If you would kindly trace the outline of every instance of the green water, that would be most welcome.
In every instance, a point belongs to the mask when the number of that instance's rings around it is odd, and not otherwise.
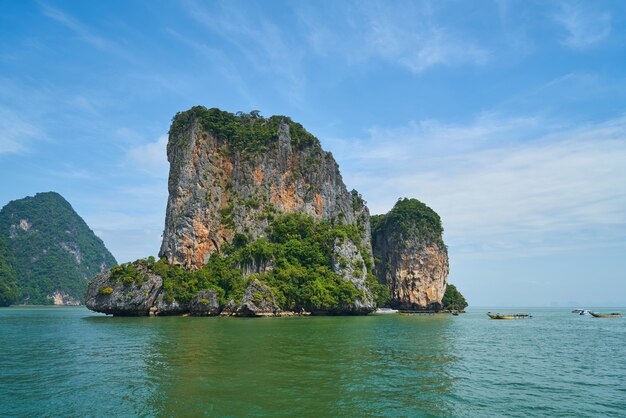
[[[262,415],[303,416],[588,416],[593,417],[626,416],[626,319],[598,319],[572,314],[566,309],[532,309],[533,320],[491,321],[478,309],[464,315],[332,317],[246,319],[240,318],[119,318],[96,315],[83,308],[0,308],[0,416],[239,416]]]

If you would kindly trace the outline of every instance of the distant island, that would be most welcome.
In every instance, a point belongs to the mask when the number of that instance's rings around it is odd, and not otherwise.
[[[274,316],[298,314],[369,314],[381,305],[410,310],[444,310],[448,271],[447,249],[442,238],[443,230],[439,216],[429,207],[415,199],[400,199],[388,214],[371,218],[365,201],[355,189],[348,192],[332,154],[323,150],[317,138],[286,116],[262,117],[258,111],[233,113],[197,106],[175,115],[170,128],[167,155],[170,163],[169,192],[162,246],[157,260],[152,257],[116,266],[98,275],[91,281],[85,297],[87,306],[94,311],[118,315],[161,315],[182,314],[201,315]],[[454,309],[465,308],[457,297]]]
[[[40,304],[77,305],[83,303],[88,281],[96,274],[117,264],[115,259],[102,242],[62,196],[54,192],[46,192],[10,202],[0,210],[0,306],[7,306],[13,304]]]

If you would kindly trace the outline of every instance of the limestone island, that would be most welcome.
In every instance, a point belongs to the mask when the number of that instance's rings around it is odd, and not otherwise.
[[[175,115],[170,128],[167,152],[170,168],[168,186],[169,193],[163,238],[158,261],[153,257],[119,265],[97,275],[90,282],[85,298],[87,307],[94,311],[116,315],[275,316],[301,314],[352,315],[369,314],[381,306],[407,310],[441,310],[448,278],[448,257],[439,216],[426,205],[414,199],[400,199],[388,214],[371,217],[366,203],[356,190],[348,191],[332,154],[323,150],[318,139],[287,116],[261,117],[258,111],[234,114],[217,109],[197,106]]]

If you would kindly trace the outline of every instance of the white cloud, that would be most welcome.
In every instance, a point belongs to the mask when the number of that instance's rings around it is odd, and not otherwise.
[[[344,166],[344,178],[364,195],[373,213],[388,212],[399,196],[416,197],[434,208],[442,217],[446,231],[446,240],[453,250],[460,253],[490,255],[526,255],[567,250],[575,248],[609,247],[622,245],[626,224],[626,116],[605,122],[569,129],[537,118],[501,119],[489,114],[468,125],[446,125],[431,121],[411,124],[407,127],[394,130],[372,129],[369,139],[344,141],[335,153]]]
[[[611,31],[611,14],[607,12],[600,12],[596,10],[569,2],[561,4],[560,10],[554,17],[557,22],[565,29],[567,35],[561,42],[570,49],[582,49],[587,48],[604,40],[608,37]]]
[[[335,54],[339,59],[345,59],[353,65],[361,65],[363,60],[374,59],[383,60],[406,68],[410,71],[418,74],[439,66],[453,66],[467,63],[481,65],[488,61],[490,54],[487,50],[477,45],[465,36],[455,32],[455,27],[449,27],[440,23],[430,3],[402,2],[391,8],[385,3],[369,3],[342,4],[332,9],[332,13],[319,14],[316,9],[305,6],[297,11],[298,19],[307,32],[307,39],[311,49],[321,55]]]
[[[115,187],[95,197],[91,196],[77,203],[84,207],[84,219],[103,240],[119,262],[132,261],[139,258],[144,258],[151,255],[156,256],[161,243],[165,216],[165,209],[168,196],[166,179],[143,179],[143,182],[138,180],[127,186]]]
[[[467,62],[477,64],[482,64],[486,62],[488,57],[487,51],[474,45],[466,40],[458,39],[442,26],[437,24],[430,13],[410,7],[406,9],[402,8],[402,13],[390,13],[390,9],[372,9],[366,10],[367,22],[366,45],[374,55],[397,63],[406,67],[414,73],[420,73],[438,65],[453,65]]]
[[[134,168],[138,169],[155,177],[167,177],[169,168],[166,151],[168,139],[167,135],[161,135],[156,141],[131,148],[126,155],[125,161]]]

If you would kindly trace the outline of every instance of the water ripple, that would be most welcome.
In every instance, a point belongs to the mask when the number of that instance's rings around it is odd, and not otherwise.
[[[626,409],[626,321],[580,317],[563,310],[534,311],[535,319],[523,321],[492,321],[480,310],[456,317],[440,315],[429,317],[394,316],[257,319],[214,318],[117,318],[95,315],[81,308],[0,308],[0,416],[247,416],[270,415],[295,416],[447,416],[470,417],[499,416],[623,416]]]

